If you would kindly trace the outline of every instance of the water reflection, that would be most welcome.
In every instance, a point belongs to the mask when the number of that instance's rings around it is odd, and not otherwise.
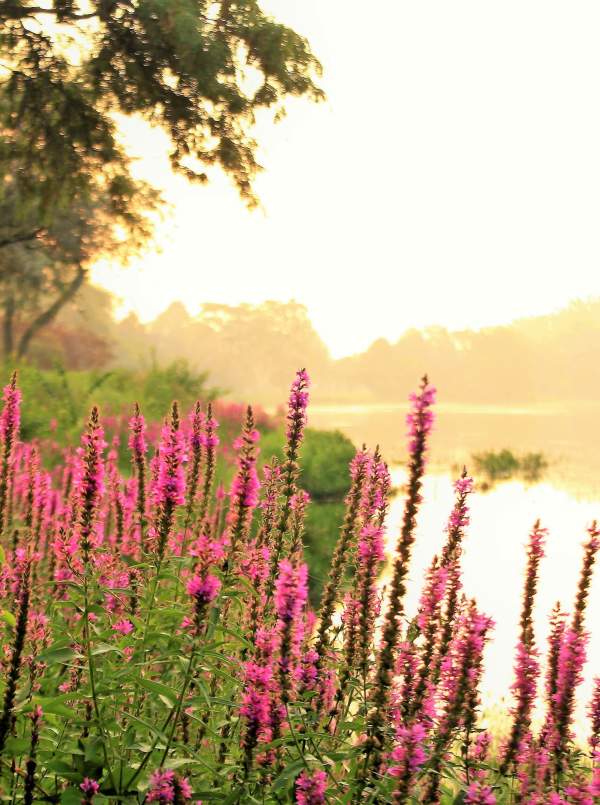
[[[592,501],[581,500],[549,483],[542,483],[527,487],[520,482],[505,482],[485,493],[476,493],[471,496],[471,523],[467,530],[463,560],[465,593],[476,598],[482,611],[492,616],[496,622],[493,639],[487,650],[483,688],[486,705],[497,704],[507,697],[512,679],[513,652],[517,636],[522,583],[526,559],[525,544],[529,530],[538,517],[549,531],[546,555],[542,561],[540,582],[534,615],[538,645],[545,651],[549,613],[557,600],[570,612],[574,599],[587,525],[600,515],[600,505]],[[438,552],[444,540],[443,529],[453,503],[452,477],[448,474],[434,474],[426,478],[407,595],[407,611],[414,614],[426,569],[434,553]],[[591,695],[591,680],[600,670],[600,567],[596,573],[589,600],[588,625],[592,630],[584,681],[579,694],[578,718],[584,720],[587,703]],[[393,500],[388,521],[388,546],[391,553],[394,548],[402,516],[403,500],[401,493]],[[404,469],[396,468],[392,473],[394,485],[401,486],[405,480]]]
[[[600,451],[594,436],[598,431],[600,406],[581,405],[503,409],[489,406],[437,406],[437,422],[433,436],[429,472],[424,485],[424,501],[420,516],[410,575],[407,609],[413,614],[426,567],[443,542],[443,530],[453,502],[451,465],[469,464],[472,453],[508,448],[520,455],[529,452],[542,452],[551,463],[544,482],[526,486],[521,481],[506,482],[471,496],[471,524],[468,530],[463,559],[465,592],[477,598],[481,609],[496,620],[495,636],[487,651],[483,693],[488,704],[509,696],[525,560],[525,545],[529,531],[538,516],[549,532],[547,550],[541,566],[541,577],[535,612],[538,645],[545,652],[549,613],[558,599],[566,611],[572,609],[587,525],[595,518],[600,519]],[[357,444],[380,445],[389,464],[401,466],[405,459],[405,406],[376,405],[372,406],[313,406],[309,419],[312,427],[341,429]],[[592,633],[583,683],[578,696],[578,717],[583,724],[593,675],[600,675],[600,567],[596,569],[589,601],[588,624]],[[388,523],[388,548],[394,549],[404,502],[400,494],[393,502]],[[405,482],[402,468],[393,469],[394,484],[398,486]]]

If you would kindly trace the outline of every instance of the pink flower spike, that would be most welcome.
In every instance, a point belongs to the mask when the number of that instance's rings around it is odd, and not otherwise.
[[[129,620],[123,619],[113,624],[112,629],[119,632],[124,635],[127,635],[133,632],[134,628],[133,624]]]
[[[296,802],[300,805],[322,805],[326,801],[325,797],[327,776],[325,772],[320,770],[309,772],[304,770],[296,780]]]

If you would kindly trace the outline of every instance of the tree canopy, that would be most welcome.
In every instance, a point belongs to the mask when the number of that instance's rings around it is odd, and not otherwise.
[[[156,194],[131,176],[129,159],[119,143],[115,113],[137,114],[170,134],[170,165],[193,181],[207,182],[207,168],[218,165],[230,176],[243,199],[251,205],[256,201],[252,184],[258,168],[253,130],[257,109],[271,108],[279,115],[288,96],[304,96],[316,100],[323,96],[315,81],[321,67],[303,37],[266,15],[255,0],[209,2],[202,0],[4,0],[0,4],[0,125],[4,134],[0,146],[0,253],[0,285],[12,300],[18,283],[17,306],[29,305],[39,325],[52,318],[54,308],[78,290],[90,261],[101,250],[126,254],[147,240],[151,229],[147,212],[160,202]],[[4,309],[5,347],[26,352],[28,340],[16,347],[8,333],[15,306]]]

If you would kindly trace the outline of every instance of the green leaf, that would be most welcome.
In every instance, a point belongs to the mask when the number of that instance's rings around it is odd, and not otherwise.
[[[69,787],[62,793],[60,801],[61,805],[80,805],[82,796],[81,790],[73,787]]]
[[[289,785],[292,779],[296,777],[305,766],[304,760],[300,759],[288,764],[281,773],[275,780],[272,787],[274,791],[279,790]]]
[[[13,628],[16,626],[16,621],[15,617],[12,613],[7,610],[3,610],[0,617],[9,625]]]
[[[111,645],[106,643],[100,643],[94,647],[91,652],[92,656],[96,656],[111,652],[122,654],[121,650],[115,645]]]
[[[4,753],[7,757],[17,757],[27,752],[29,748],[29,739],[12,737],[7,740]]]
[[[75,719],[79,716],[75,711],[53,697],[44,698],[40,697],[34,697],[34,699],[27,705],[23,709],[24,713],[30,711],[37,705],[41,706],[45,714],[52,714],[62,716],[71,719]]]
[[[49,666],[58,663],[66,663],[77,656],[73,648],[68,645],[61,645],[61,643],[56,643],[38,655],[37,660],[44,663]]]
[[[179,696],[179,692],[161,683],[143,678],[138,678],[135,682],[141,687],[166,699],[168,704],[172,706],[177,702]]]

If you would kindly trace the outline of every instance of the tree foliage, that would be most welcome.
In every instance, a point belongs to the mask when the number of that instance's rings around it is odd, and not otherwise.
[[[147,241],[151,228],[147,212],[159,203],[155,192],[132,177],[129,160],[119,143],[115,114],[136,114],[167,131],[172,144],[170,158],[173,169],[196,181],[205,182],[210,165],[224,169],[249,205],[256,201],[251,184],[258,170],[253,126],[258,109],[271,108],[280,114],[286,96],[322,97],[315,81],[320,66],[303,37],[264,14],[256,0],[209,2],[202,0],[57,0],[39,5],[33,0],[6,0],[0,4],[0,120],[3,136],[0,146],[0,254],[0,284],[10,300],[4,311],[6,351],[26,352],[31,336],[15,346],[8,334],[16,307],[30,306],[36,329],[54,317],[54,310],[75,293],[82,284],[90,260],[101,252],[124,256]]]

